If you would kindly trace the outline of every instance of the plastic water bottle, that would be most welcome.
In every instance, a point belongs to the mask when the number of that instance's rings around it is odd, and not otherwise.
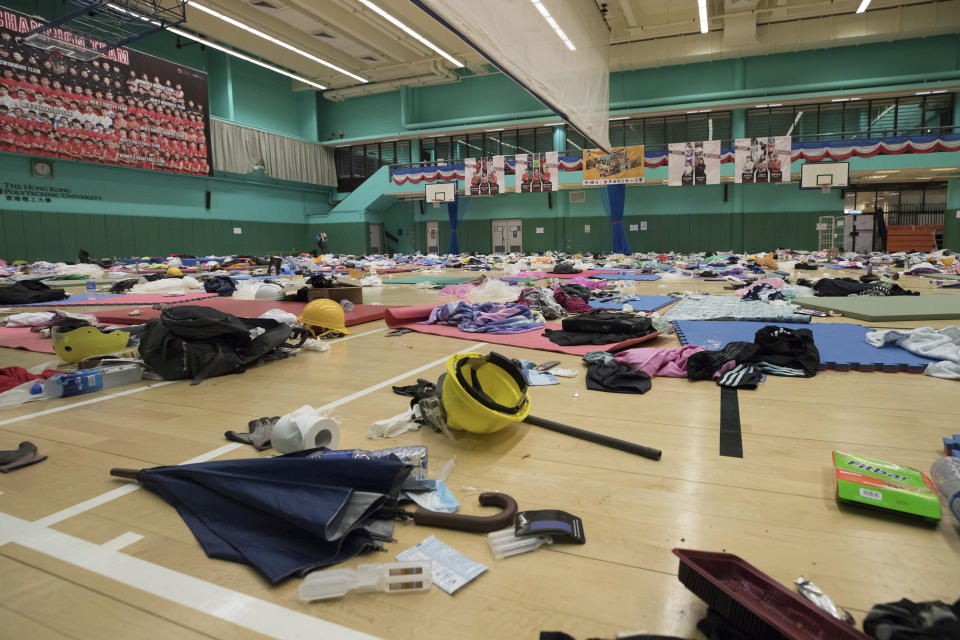
[[[86,281],[86,289],[88,300],[96,299],[97,293],[96,284],[95,279],[91,278]]]
[[[947,500],[950,509],[955,517],[960,521],[960,458],[954,457],[942,457],[933,464],[931,471],[931,475],[939,490]]]
[[[340,301],[341,306],[345,312],[351,312],[354,308],[354,304],[350,301],[346,299]]]
[[[84,369],[73,372],[58,374],[46,380],[42,385],[38,383],[31,390],[31,395],[41,395],[46,398],[68,397],[133,383],[141,379],[143,371],[141,365],[134,363],[99,369]]]

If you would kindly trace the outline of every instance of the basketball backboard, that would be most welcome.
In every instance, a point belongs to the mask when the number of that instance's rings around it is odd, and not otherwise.
[[[799,189],[819,189],[825,193],[833,189],[841,189],[849,187],[849,162],[805,162],[801,167],[801,177]]]
[[[427,183],[425,186],[425,202],[432,203],[437,206],[442,203],[454,201],[456,196],[457,182],[443,182]]]

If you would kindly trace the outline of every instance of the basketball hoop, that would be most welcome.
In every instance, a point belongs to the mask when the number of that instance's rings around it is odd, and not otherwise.
[[[435,193],[432,200],[434,208],[439,208],[441,204],[445,201],[445,196],[441,193]]]
[[[820,186],[822,194],[828,194],[831,190],[831,185],[829,184],[825,184]]]

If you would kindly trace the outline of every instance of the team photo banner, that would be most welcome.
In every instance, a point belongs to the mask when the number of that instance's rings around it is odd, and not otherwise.
[[[465,158],[464,163],[465,196],[485,196],[505,193],[505,167],[504,156],[491,156],[483,158]]]
[[[668,186],[678,186],[715,185],[720,183],[721,145],[719,140],[681,143],[672,143],[668,145]]]
[[[639,145],[623,147],[614,147],[610,153],[606,153],[599,149],[583,149],[583,185],[625,184],[640,183],[644,182],[644,145]]]
[[[524,193],[557,191],[559,187],[559,152],[549,152],[533,154],[521,154],[514,156],[515,188],[516,193]]]
[[[791,136],[777,136],[739,139],[735,140],[735,183],[791,182],[792,141]]]
[[[21,35],[45,24],[25,15],[0,7],[0,151],[198,175],[211,175],[212,153],[210,149],[207,74],[126,48],[112,49],[99,58],[86,63],[24,44]],[[50,34],[65,43],[96,48],[103,43],[58,28]]]

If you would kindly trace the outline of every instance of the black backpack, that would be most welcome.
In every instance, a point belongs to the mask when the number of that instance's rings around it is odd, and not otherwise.
[[[166,380],[192,378],[192,384],[197,384],[210,377],[243,372],[248,367],[262,361],[286,357],[303,344],[308,335],[305,329],[298,328],[270,319],[240,318],[213,308],[189,305],[177,305],[164,310],[160,318],[149,320],[140,335],[140,355],[145,364]],[[257,329],[264,330],[251,339],[251,331]],[[299,340],[294,345],[289,340]]]
[[[204,288],[207,293],[216,293],[221,297],[231,297],[236,290],[236,286],[234,280],[227,276],[213,276],[204,281]]]
[[[35,280],[16,281],[13,285],[0,287],[0,305],[22,305],[62,300],[68,297],[63,289],[49,287],[42,282]]]

